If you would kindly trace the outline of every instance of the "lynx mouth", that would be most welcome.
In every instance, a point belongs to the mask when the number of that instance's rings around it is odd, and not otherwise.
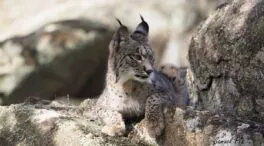
[[[150,76],[146,75],[135,75],[135,77],[142,79],[146,79]]]

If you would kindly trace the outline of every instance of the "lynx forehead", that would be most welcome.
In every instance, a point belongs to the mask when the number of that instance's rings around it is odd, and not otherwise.
[[[120,25],[119,29],[115,33],[111,42],[109,46],[110,52],[109,61],[113,64],[113,68],[116,76],[116,83],[123,83],[131,79],[136,80],[142,82],[146,81],[153,69],[154,60],[153,56],[153,52],[148,42],[148,36],[149,26],[141,16],[141,23],[137,27],[135,31],[130,35],[127,27],[122,24],[120,20],[117,19]]]

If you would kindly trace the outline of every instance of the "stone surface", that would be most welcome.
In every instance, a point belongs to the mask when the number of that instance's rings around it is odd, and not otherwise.
[[[36,31],[26,36],[16,37],[11,38],[0,43],[0,61],[1,63],[0,68],[1,72],[0,81],[0,91],[4,104],[23,102],[24,99],[29,96],[35,96],[44,97],[47,99],[53,99],[59,96],[69,94],[76,97],[83,95],[90,96],[95,96],[99,94],[104,86],[103,85],[107,61],[108,51],[108,44],[112,35],[112,31],[99,23],[82,19],[83,20],[70,20],[57,22],[45,25]]]
[[[240,117],[230,116],[222,114],[215,114],[211,112],[202,110],[194,110],[188,107],[187,109],[175,108],[169,107],[165,112],[165,122],[166,120],[165,129],[163,135],[156,140],[148,136],[145,128],[146,124],[144,118],[140,123],[136,124],[135,129],[129,136],[135,141],[145,141],[149,144],[153,145],[176,146],[182,145],[191,146],[220,146],[224,145],[255,146],[260,146],[264,144],[263,132],[264,128],[264,124],[248,120],[242,119]]]
[[[226,5],[219,9],[214,13],[200,26],[191,43],[189,53],[189,59],[198,90],[198,95],[201,100],[202,106],[206,109],[213,112],[222,112],[235,115],[238,115],[248,119],[252,119],[262,121],[263,105],[261,102],[264,98],[264,75],[264,64],[263,60],[264,44],[264,2],[257,0],[234,0],[231,4]]]
[[[94,104],[95,100],[89,99],[84,102],[79,106],[46,100],[40,100],[40,98],[32,97],[27,99],[24,103],[9,105],[11,106],[0,106],[0,146],[17,146],[22,145],[33,146],[37,145],[42,146],[55,146],[74,145],[78,146],[89,145],[96,145],[94,146],[107,145],[111,146],[120,145],[142,145],[157,145],[157,143],[147,143],[151,141],[145,141],[139,137],[111,137],[101,134],[102,123],[87,114]],[[235,145],[242,145],[246,146],[255,145],[259,146],[264,144],[263,132],[264,128],[263,124],[247,120],[232,116],[226,116],[222,114],[214,114],[208,111],[197,111],[187,108],[186,110],[171,107],[165,111],[166,127],[163,136],[159,138],[159,144],[167,146],[189,145],[190,146],[194,145],[199,146],[210,145],[219,146],[224,144]],[[144,120],[138,124],[144,125]],[[138,128],[143,128],[139,126],[135,126]]]
[[[104,145],[108,146],[125,145],[129,145],[133,146],[140,145],[146,145],[142,142],[138,142],[132,141],[125,137],[110,137],[102,135],[100,131],[102,127],[99,121],[92,121],[87,117],[83,115],[85,109],[80,106],[75,106],[53,102],[46,100],[39,100],[39,98],[29,98],[27,102],[19,104],[7,106],[0,106],[0,146],[19,146],[23,145],[28,146],[63,146],[68,145],[81,146],[88,145],[99,146]]]
[[[253,121],[243,120],[238,117],[231,116],[227,116],[223,114],[214,114],[208,111],[183,110],[179,108],[174,109],[169,109],[166,113],[166,128],[164,133],[163,142],[164,145],[173,146],[183,145],[194,146],[203,146],[207,145],[216,146],[229,145],[252,146],[259,146],[264,144],[263,131],[264,129],[263,124],[254,122]]]

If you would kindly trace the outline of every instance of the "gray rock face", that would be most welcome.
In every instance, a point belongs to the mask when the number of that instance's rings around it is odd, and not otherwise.
[[[2,42],[0,45],[1,65],[0,90],[4,104],[8,104],[22,102],[27,96],[37,96],[52,100],[58,96],[69,94],[76,97],[83,95],[90,96],[94,96],[99,94],[104,86],[103,81],[104,83],[108,52],[108,44],[112,34],[112,32],[104,26],[94,22],[85,20],[69,20],[67,21],[62,21],[49,24],[42,27],[36,31],[26,36],[11,38]]]
[[[208,111],[202,111],[184,110],[177,108],[175,109],[169,109],[166,113],[166,117],[167,123],[166,128],[164,132],[164,136],[162,140],[164,145],[169,146],[177,146],[181,145],[194,146],[221,146],[225,145],[254,146],[259,146],[264,144],[263,135],[261,131],[264,130],[263,124],[250,121],[242,120],[239,118],[232,116],[226,116],[222,114],[214,114]]]
[[[198,90],[198,95],[201,100],[202,106],[206,109],[215,112],[220,111],[225,113],[234,114],[249,118],[255,118],[256,115],[263,112],[263,104],[260,102],[264,100],[264,34],[264,1],[254,0],[234,0],[233,2],[219,9],[208,18],[198,30],[191,43],[189,53],[189,59]]]

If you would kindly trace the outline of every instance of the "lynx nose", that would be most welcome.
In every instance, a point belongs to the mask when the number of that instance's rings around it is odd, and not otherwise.
[[[151,69],[148,70],[146,70],[146,73],[149,75],[154,71]]]

